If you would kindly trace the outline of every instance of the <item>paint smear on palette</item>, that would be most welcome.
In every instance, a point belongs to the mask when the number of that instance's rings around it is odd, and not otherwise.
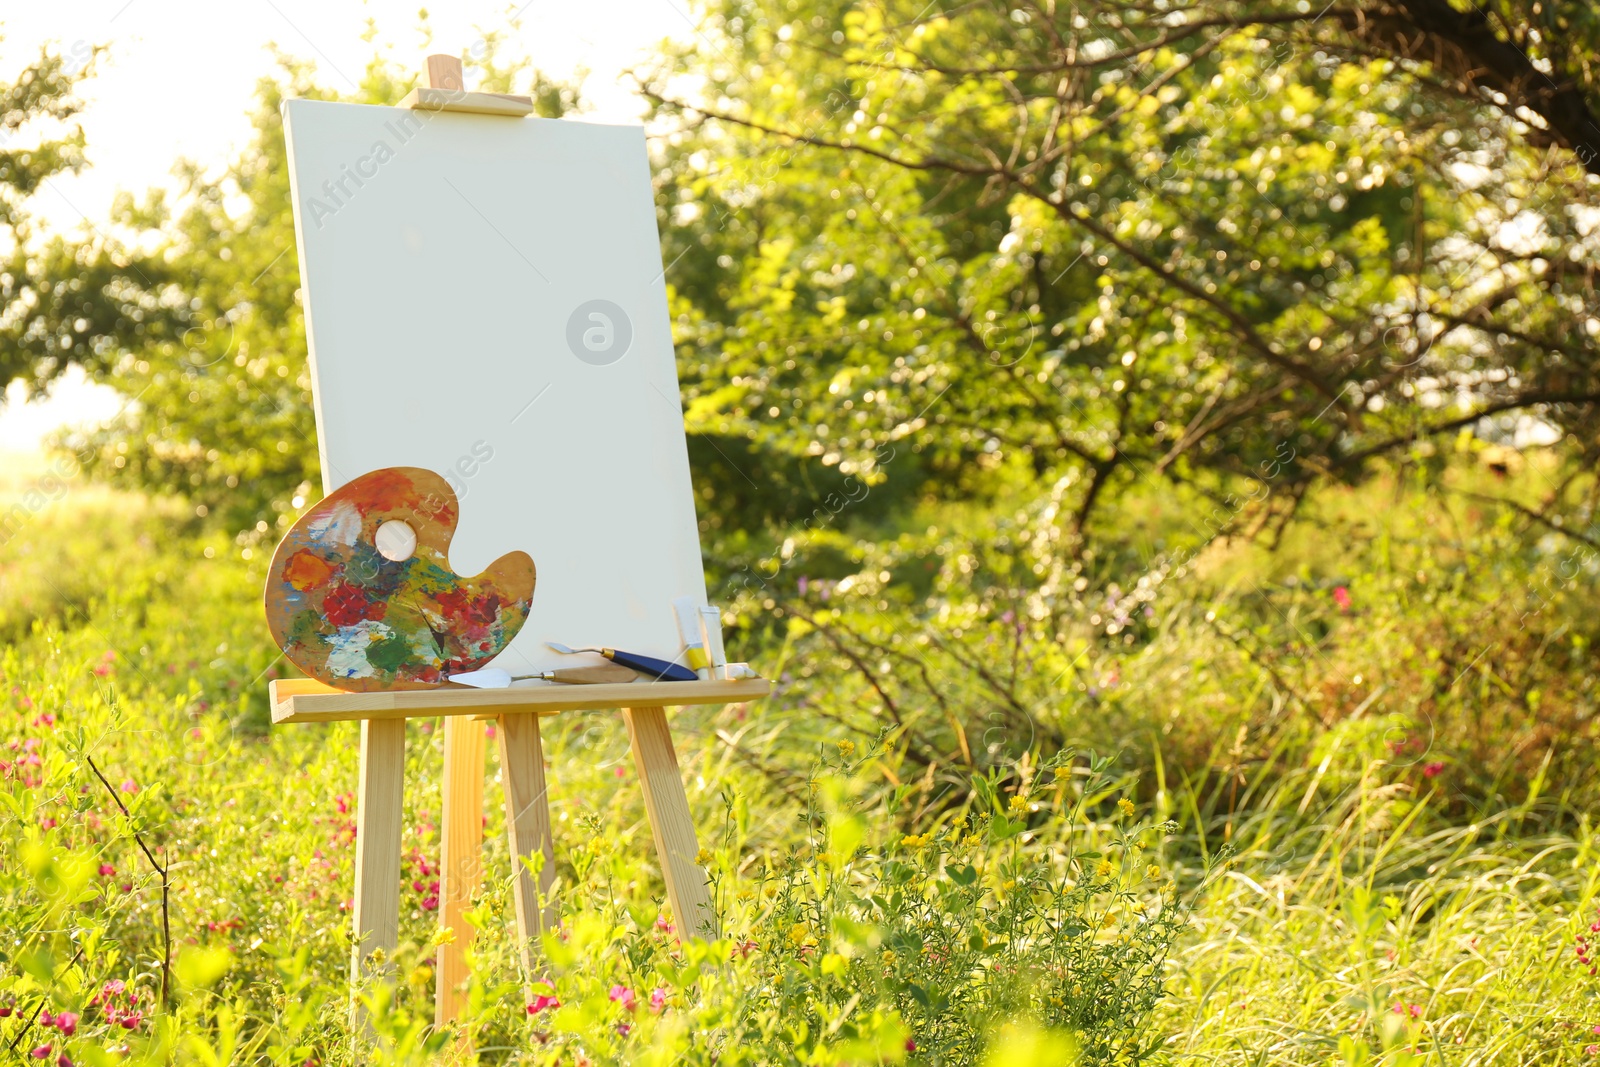
[[[431,688],[444,682],[449,675],[479,669],[506,648],[526,621],[535,585],[535,563],[524,551],[508,552],[477,577],[459,577],[448,566],[447,551],[459,520],[458,498],[443,477],[421,468],[395,467],[371,472],[348,483],[308,511],[280,542],[268,574],[264,600],[269,627],[286,656],[309,676],[341,689],[359,691]],[[377,531],[384,523],[399,520],[415,533],[415,549],[409,557],[394,561],[380,552]]]

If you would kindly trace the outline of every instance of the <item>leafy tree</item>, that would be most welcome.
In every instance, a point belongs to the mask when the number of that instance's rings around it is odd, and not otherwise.
[[[76,172],[85,165],[83,132],[73,121],[82,106],[73,89],[90,70],[96,54],[67,56],[44,52],[10,84],[0,87],[0,250],[0,388],[19,379],[36,386],[44,384],[74,362],[95,370],[108,367],[122,343],[165,337],[184,327],[185,308],[171,288],[172,274],[158,260],[132,253],[98,230],[78,241],[46,236],[34,223],[27,203],[58,176]],[[64,130],[58,137],[44,131]]]
[[[723,0],[708,7],[701,39],[640,77],[670,135],[663,179],[679,331],[694,353],[685,374],[696,425],[756,441],[765,457],[810,457],[872,483],[894,482],[902,455],[919,491],[970,498],[1025,478],[1065,491],[1057,521],[1069,545],[1086,548],[1097,506],[1136,485],[1169,479],[1215,498],[1193,534],[1286,520],[1317,478],[1356,478],[1378,456],[1429,460],[1433,438],[1468,427],[1503,435],[1525,414],[1593,454],[1600,392],[1588,279],[1596,263],[1593,157],[1584,131],[1597,94],[1591,64],[1597,17],[1582,4],[1489,5],[1463,12],[1428,1],[1359,6],[1200,4],[895,3]]]

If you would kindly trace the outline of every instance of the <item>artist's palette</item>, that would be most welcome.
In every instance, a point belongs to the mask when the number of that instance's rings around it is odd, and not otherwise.
[[[266,613],[272,634],[289,659],[309,676],[344,690],[363,691],[431,688],[449,676],[482,668],[511,642],[527,618],[535,583],[535,565],[525,551],[508,552],[476,577],[460,577],[449,568],[447,550],[460,518],[456,494],[443,477],[419,467],[394,467],[371,472],[346,484],[308,511],[283,539],[273,558],[265,590]]]

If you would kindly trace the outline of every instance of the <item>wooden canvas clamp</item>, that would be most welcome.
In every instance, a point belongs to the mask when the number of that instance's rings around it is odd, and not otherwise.
[[[443,111],[521,117],[531,114],[534,109],[532,98],[525,96],[465,91],[462,64],[458,57],[435,53],[426,58],[428,85],[415,88],[402,100],[400,106],[416,110]]]

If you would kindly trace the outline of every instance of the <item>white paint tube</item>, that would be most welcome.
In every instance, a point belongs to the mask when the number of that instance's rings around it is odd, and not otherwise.
[[[674,599],[673,605],[681,638],[685,646],[685,665],[696,672],[702,680],[709,680],[713,677],[702,636],[702,626],[699,616],[699,608],[693,596],[684,596]]]

